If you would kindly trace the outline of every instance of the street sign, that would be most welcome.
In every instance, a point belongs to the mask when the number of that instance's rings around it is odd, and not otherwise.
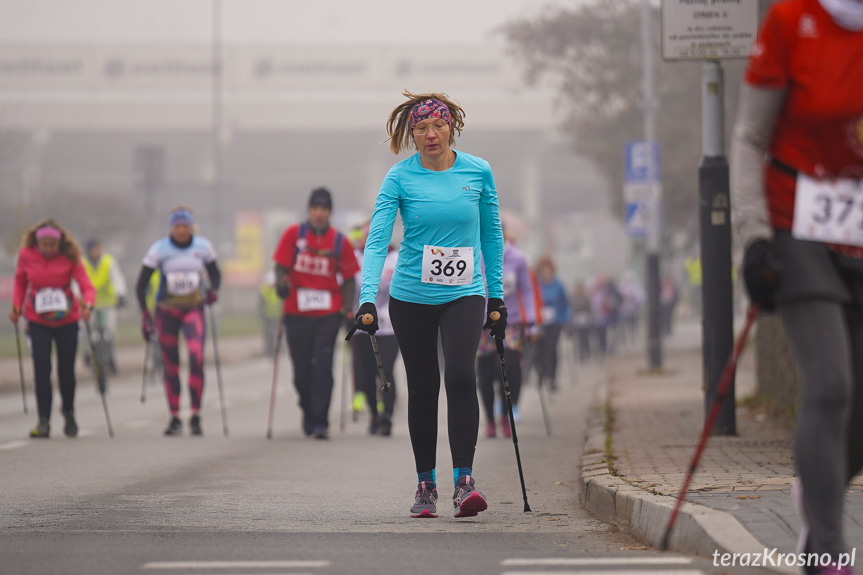
[[[627,202],[625,209],[625,227],[627,234],[631,237],[643,238],[647,236],[649,219],[649,203],[645,202]]]
[[[747,58],[757,36],[759,21],[759,2],[752,0],[661,0],[662,56],[664,60]]]
[[[660,180],[660,150],[657,142],[653,142],[652,151],[653,166],[650,165],[651,154],[650,153],[650,148],[645,141],[628,141],[625,146],[625,180],[627,183],[642,182],[649,182],[652,175],[652,180],[656,181]]]
[[[661,183],[655,182],[651,184],[647,182],[627,182],[624,186],[625,218],[625,228],[629,236],[642,238],[647,236],[649,226],[651,219],[651,206],[655,197],[659,196]]]
[[[660,150],[657,141],[651,147],[646,141],[628,141],[625,146],[624,220],[627,233],[630,237],[642,238],[647,237],[651,219],[651,206],[659,194],[660,168]]]

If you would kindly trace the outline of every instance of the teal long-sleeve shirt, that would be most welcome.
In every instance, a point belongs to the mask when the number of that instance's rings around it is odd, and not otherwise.
[[[499,214],[498,198],[490,166],[486,160],[458,151],[453,167],[444,171],[429,170],[422,166],[418,153],[393,166],[386,175],[377,197],[364,253],[360,304],[375,301],[382,270],[397,213],[401,215],[404,231],[397,264],[390,287],[390,297],[406,302],[437,305],[470,295],[487,295],[481,267],[484,260],[489,297],[503,298],[502,268],[504,243]],[[427,283],[422,272],[424,252],[432,252],[431,247],[459,248],[463,257],[466,252],[463,248],[472,248],[473,270],[472,280],[466,284]],[[447,278],[457,268],[450,266],[443,270]],[[440,271],[440,264],[432,264],[431,270]]]

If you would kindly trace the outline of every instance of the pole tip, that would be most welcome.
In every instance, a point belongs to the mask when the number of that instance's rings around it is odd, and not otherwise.
[[[670,530],[666,530],[666,531],[661,542],[659,547],[661,551],[668,551],[669,549]]]

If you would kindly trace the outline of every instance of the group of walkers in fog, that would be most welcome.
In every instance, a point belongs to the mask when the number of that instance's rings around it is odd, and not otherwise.
[[[416,151],[387,171],[368,223],[353,241],[329,225],[334,196],[324,187],[311,191],[305,221],[286,229],[273,256],[275,268],[259,298],[272,333],[270,350],[277,355],[280,333],[286,334],[304,436],[328,439],[334,353],[340,328],[347,330],[356,391],[364,394],[370,413],[369,433],[391,435],[397,386],[381,394],[400,352],[406,373],[407,421],[417,475],[411,517],[437,517],[436,447],[441,376],[447,396],[447,425],[453,472],[453,516],[472,517],[489,505],[477,487],[473,467],[483,405],[486,437],[514,435],[513,418],[496,414],[496,395],[505,396],[507,409],[517,408],[526,368],[534,369],[545,387],[557,389],[559,349],[583,362],[608,355],[637,338],[646,294],[635,276],[581,278],[567,291],[551,258],[540,258],[535,269],[502,226],[494,177],[487,161],[453,148],[464,125],[464,110],[444,94],[404,94],[405,100],[391,112],[386,124],[392,153]],[[845,190],[859,190],[863,169],[863,4],[858,0],[785,0],[770,8],[751,55],[739,103],[731,156],[734,223],[744,255],[742,274],[751,301],[760,310],[780,313],[801,375],[794,458],[800,474],[793,491],[804,523],[799,550],[837,557],[846,550],[842,532],[844,489],[863,466],[860,432],[863,428],[863,242]],[[30,437],[49,438],[52,407],[52,351],[55,347],[65,436],[77,436],[75,359],[83,322],[90,349],[94,311],[103,311],[97,324],[110,338],[115,329],[110,309],[123,305],[125,286],[97,240],[88,242],[86,255],[58,221],[47,219],[27,230],[19,250],[10,320],[26,319],[35,375],[38,421]],[[221,276],[212,244],[196,232],[192,209],[179,206],[168,217],[168,235],[155,242],[143,258],[136,288],[143,338],[160,346],[170,418],[165,435],[181,435],[178,334],[182,331],[189,350],[190,434],[200,436],[206,309],[217,302]],[[682,290],[674,275],[662,277],[659,294],[663,334],[670,334]],[[691,256],[684,265],[689,303],[695,314],[700,310],[701,263]],[[391,242],[396,215],[400,215],[405,232],[398,248]],[[107,346],[102,366],[115,369],[112,346]],[[806,569],[810,573],[852,573],[849,569]]]

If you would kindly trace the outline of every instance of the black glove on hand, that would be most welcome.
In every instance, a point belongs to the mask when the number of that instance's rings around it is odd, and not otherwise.
[[[378,316],[375,304],[370,302],[367,302],[360,305],[359,309],[355,317],[356,325],[359,329],[365,331],[371,335],[374,335],[379,328],[378,321]],[[363,315],[370,314],[374,320],[369,324],[365,324],[363,321]]]
[[[752,303],[765,311],[774,311],[776,307],[776,295],[781,265],[776,253],[773,243],[767,240],[761,239],[749,245],[744,254],[743,266],[743,275],[746,289]]]
[[[288,298],[290,293],[290,286],[286,283],[276,283],[276,292],[279,298],[284,299]]]
[[[496,298],[489,298],[487,305],[487,320],[482,329],[489,329],[492,336],[496,339],[505,339],[507,323],[507,310],[502,299]],[[497,321],[492,321],[489,315],[493,312],[497,312],[501,315]]]

